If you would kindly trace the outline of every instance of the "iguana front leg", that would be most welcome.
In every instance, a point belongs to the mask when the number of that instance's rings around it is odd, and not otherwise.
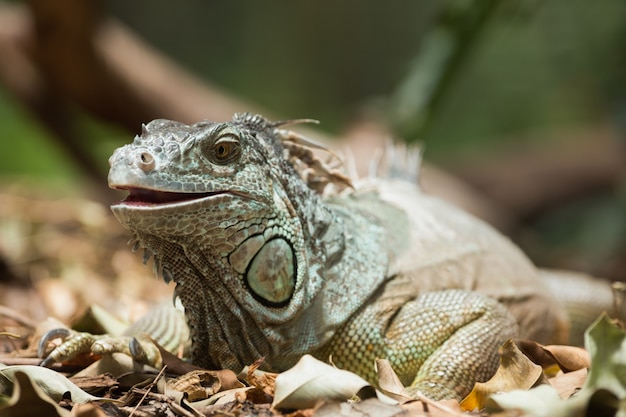
[[[138,361],[158,368],[162,366],[162,361],[160,353],[153,341],[171,353],[178,353],[182,350],[183,356],[188,357],[191,343],[189,336],[189,331],[184,313],[170,305],[161,305],[152,309],[144,316],[132,324],[120,335],[97,335],[65,329],[54,329],[44,334],[39,342],[38,356],[44,358],[41,365],[46,366],[72,359],[83,353],[92,353],[98,355],[102,355],[114,353],[124,353]],[[60,337],[63,342],[46,355],[49,342]]]
[[[475,382],[486,380],[492,376],[498,365],[498,346],[516,334],[517,326],[515,319],[501,303],[481,294],[460,290],[447,290],[422,294],[410,300],[405,297],[386,297],[384,293],[367,305],[336,333],[329,343],[315,354],[321,359],[326,360],[330,357],[337,366],[357,373],[372,381],[376,380],[374,362],[376,358],[388,359],[402,382],[409,387],[409,393],[421,392],[433,399],[462,398],[471,390]]]

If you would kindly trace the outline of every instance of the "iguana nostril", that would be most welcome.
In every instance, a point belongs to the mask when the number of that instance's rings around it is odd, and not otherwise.
[[[153,156],[148,152],[142,152],[139,156],[139,167],[144,171],[151,171],[155,166],[155,161]]]

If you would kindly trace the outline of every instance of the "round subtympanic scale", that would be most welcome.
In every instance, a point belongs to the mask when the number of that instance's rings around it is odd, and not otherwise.
[[[293,292],[295,285],[295,270],[293,256],[293,250],[291,246],[285,239],[280,238],[276,238],[267,242],[258,252],[250,264],[246,274],[247,283],[252,291],[259,297],[271,303],[280,303],[289,300]]]

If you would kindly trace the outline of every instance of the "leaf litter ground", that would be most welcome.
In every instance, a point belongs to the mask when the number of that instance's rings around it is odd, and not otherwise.
[[[58,415],[87,416],[150,415],[177,416],[218,415],[229,416],[368,416],[551,415],[613,415],[626,412],[626,338],[620,324],[606,317],[600,318],[587,334],[587,350],[566,346],[541,346],[531,341],[510,342],[502,346],[502,366],[491,380],[477,385],[469,396],[460,403],[453,401],[434,402],[423,398],[408,399],[383,360],[377,364],[381,378],[378,392],[356,376],[307,357],[293,369],[280,375],[255,372],[256,363],[240,378],[248,382],[243,385],[232,372],[199,370],[172,356],[167,356],[165,372],[140,366],[121,354],[101,359],[86,355],[71,363],[56,365],[51,370],[37,366],[35,343],[45,329],[64,324],[95,333],[123,324],[93,311],[104,311],[130,322],[170,296],[172,289],[161,283],[156,286],[150,272],[126,246],[128,237],[105,207],[93,202],[77,198],[57,199],[36,198],[13,192],[0,193],[0,357],[5,366],[0,371],[0,416]]]

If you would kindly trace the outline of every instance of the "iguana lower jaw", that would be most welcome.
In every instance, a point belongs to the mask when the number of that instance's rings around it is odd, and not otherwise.
[[[185,239],[191,235],[200,236],[219,228],[219,221],[208,221],[217,212],[219,207],[231,206],[238,207],[266,207],[256,199],[242,193],[230,191],[186,194],[176,193],[154,192],[147,193],[143,191],[139,193],[133,192],[124,200],[111,205],[111,210],[123,226],[135,234],[153,234],[161,236],[171,236],[174,240]],[[186,213],[202,213],[207,222],[185,221]]]

